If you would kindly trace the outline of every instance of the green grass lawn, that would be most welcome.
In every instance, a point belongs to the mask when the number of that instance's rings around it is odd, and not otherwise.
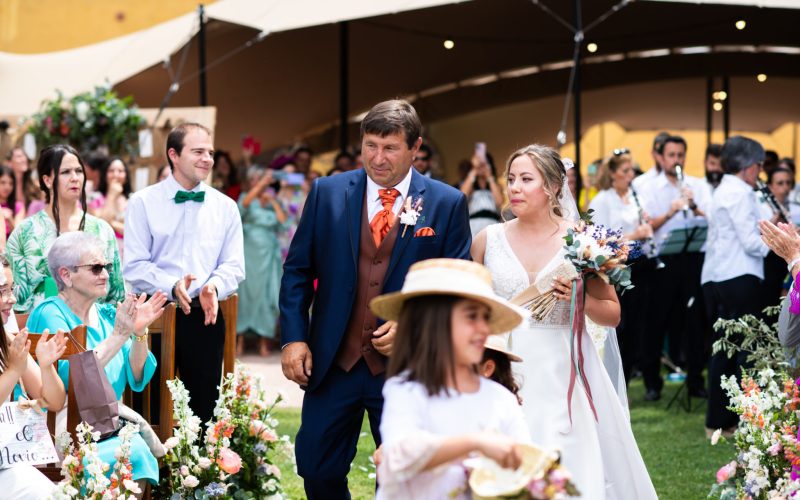
[[[732,459],[734,451],[732,444],[721,444],[712,447],[705,436],[704,426],[705,404],[703,400],[693,399],[693,413],[687,413],[675,405],[667,411],[666,406],[679,385],[667,383],[663,392],[661,401],[654,403],[645,402],[643,385],[640,379],[631,384],[629,392],[634,433],[660,499],[667,500],[705,499],[708,493],[718,468]],[[368,423],[365,418],[356,458],[349,477],[350,490],[354,499],[365,499],[374,497],[374,480],[368,475],[375,471],[368,460],[374,449]],[[287,460],[278,463],[283,473],[283,485],[289,498],[296,499],[304,498],[302,480],[295,474],[293,464]],[[280,422],[279,431],[294,438],[298,428],[300,415],[299,409],[282,409],[275,413]]]

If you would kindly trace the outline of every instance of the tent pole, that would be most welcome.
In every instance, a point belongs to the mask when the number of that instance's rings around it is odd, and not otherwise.
[[[348,101],[349,93],[349,25],[348,21],[343,21],[339,23],[340,33],[340,55],[339,59],[340,63],[339,109],[340,113],[339,120],[339,148],[342,152],[346,151],[348,144],[348,113],[349,105]]]
[[[714,80],[713,76],[708,76],[707,79],[706,112],[706,147],[710,146],[712,142],[713,118],[713,97],[714,89],[713,91]]]
[[[727,96],[725,101],[723,104],[723,117],[724,135],[724,139],[727,140],[729,136],[730,132],[730,111],[731,97],[729,80],[729,76],[725,75],[723,78],[723,89]]]
[[[573,62],[574,71],[575,71],[572,91],[573,93],[574,132],[575,152],[575,165],[581,172],[581,66],[581,48],[583,41],[581,6],[581,0],[574,0],[575,18],[575,46]],[[580,200],[576,200],[576,201],[580,207]]]
[[[206,74],[205,70],[206,66],[206,42],[205,31],[204,8],[203,4],[199,4],[198,9],[199,22],[198,41],[198,49],[199,89],[199,96],[200,106],[207,106],[207,97]]]

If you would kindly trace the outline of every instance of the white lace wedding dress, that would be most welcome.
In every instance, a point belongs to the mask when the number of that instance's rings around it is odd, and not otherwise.
[[[524,359],[522,363],[514,363],[515,373],[522,387],[523,409],[534,444],[560,449],[562,456],[562,464],[571,472],[582,499],[630,499],[643,500],[657,498],[655,491],[631,430],[630,423],[600,358],[587,333],[582,334],[585,373],[589,383],[598,419],[594,418],[586,393],[580,381],[576,382],[572,398],[572,426],[568,416],[567,396],[570,377],[570,333],[569,304],[560,300],[552,312],[542,323],[529,319],[509,335],[509,348]],[[511,249],[502,223],[488,226],[484,263],[491,272],[496,293],[507,300],[525,290],[531,283],[527,272]],[[552,269],[564,259],[563,249],[559,251],[541,271],[540,275]]]

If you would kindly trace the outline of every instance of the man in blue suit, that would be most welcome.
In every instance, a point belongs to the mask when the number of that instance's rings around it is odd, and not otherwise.
[[[466,197],[456,189],[421,175],[411,166],[422,142],[420,121],[413,107],[403,100],[393,100],[376,104],[361,123],[363,169],[316,180],[310,192],[284,266],[280,295],[280,319],[282,338],[282,369],[286,377],[305,388],[301,425],[295,442],[298,474],[303,477],[308,499],[350,499],[346,478],[355,454],[363,416],[366,409],[376,446],[380,445],[379,426],[383,402],[382,391],[386,358],[391,352],[395,331],[394,322],[382,323],[368,308],[369,301],[378,295],[400,290],[409,267],[419,260],[444,257],[468,259],[471,242]]]

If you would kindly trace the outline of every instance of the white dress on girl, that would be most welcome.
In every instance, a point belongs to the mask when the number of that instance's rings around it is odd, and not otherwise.
[[[561,450],[561,463],[571,472],[582,499],[657,499],[655,491],[631,430],[629,419],[605,368],[587,333],[582,334],[585,374],[590,387],[597,416],[596,421],[583,386],[577,380],[572,397],[572,426],[568,413],[567,396],[570,377],[570,333],[569,303],[560,300],[553,311],[540,323],[530,317],[509,335],[509,348],[523,359],[522,363],[514,363],[515,375],[521,386],[522,407],[534,445]],[[530,286],[529,274],[514,253],[506,237],[504,223],[488,226],[484,265],[491,271],[495,293],[509,300]],[[564,260],[564,252],[561,248],[538,274],[548,272]]]
[[[477,432],[493,432],[507,436],[520,443],[530,443],[530,435],[520,406],[512,393],[496,382],[481,377],[479,390],[472,393],[450,391],[449,395],[442,393],[430,397],[422,383],[405,381],[402,375],[390,378],[383,387],[384,403],[380,428],[382,439],[382,461],[378,469],[378,484],[377,499],[470,499],[466,470],[460,462],[447,463],[429,471],[420,471],[436,451],[443,438]]]

